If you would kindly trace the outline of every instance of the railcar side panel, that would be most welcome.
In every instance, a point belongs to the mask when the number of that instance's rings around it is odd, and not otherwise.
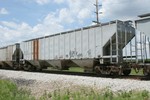
[[[70,42],[69,40],[70,44],[70,48],[69,55],[70,59],[75,59],[76,57],[76,43],[75,41],[76,37],[75,33],[76,35],[76,33],[74,31],[68,34],[70,34]]]
[[[44,52],[45,50],[44,39],[39,39],[39,58],[40,60],[44,60]]]
[[[88,58],[89,55],[88,50],[89,46],[88,48],[89,43],[88,30],[87,28],[85,31],[84,29],[82,33],[83,39],[82,37],[83,50],[83,54],[82,58]]]
[[[6,51],[7,47],[3,47],[5,48],[0,48],[0,61],[6,61]]]
[[[49,38],[43,38],[43,42],[44,48],[43,47],[44,52],[43,56],[44,54],[44,59],[49,59],[50,52],[49,51],[50,46],[49,43],[50,45]]]
[[[55,36],[54,37],[54,59],[59,59],[59,35]]]
[[[64,59],[65,57],[65,35],[62,34],[58,37],[60,37],[59,42],[60,47],[59,45],[60,54],[59,59]]]
[[[50,58],[48,59],[53,59],[54,57],[54,37],[49,37],[50,45],[49,49],[50,47],[50,52],[49,50],[50,54]]]
[[[65,35],[65,59],[70,59],[70,52],[69,54],[70,48],[70,34],[68,33],[63,35]]]
[[[89,35],[88,33],[89,39],[89,51],[88,49],[89,58],[94,58],[95,56],[95,54],[96,50],[95,52],[96,48],[96,39],[95,41],[96,37],[95,35],[96,35],[94,27],[93,29],[92,27],[89,31]]]
[[[7,45],[6,52],[6,61],[12,61],[13,59],[12,60],[12,55],[13,55],[16,49],[16,45],[9,45],[8,47]]]
[[[150,23],[150,17],[141,19],[135,21],[137,30],[141,31],[142,32],[148,36],[150,37],[150,27],[149,29]]]
[[[27,42],[22,42],[20,45],[20,47],[24,55],[24,59],[27,60],[34,60],[34,56],[35,58],[34,53],[34,45],[33,41],[25,41]],[[36,49],[35,51],[37,51]]]
[[[101,57],[102,55],[102,38],[101,38],[103,35],[101,31],[101,27],[97,27],[93,30],[95,30],[95,38],[96,36],[95,40],[96,38],[95,43],[96,41],[95,46],[95,58]]]
[[[13,52],[13,47],[12,46],[8,46],[6,50],[6,61],[11,61]]]
[[[117,33],[117,24],[119,23],[115,23],[111,24],[110,22],[110,24],[103,26],[102,25],[102,30],[100,30],[102,35],[101,37],[103,38],[101,38],[103,42],[102,44],[102,48],[104,46],[115,33]]]
[[[83,51],[82,45],[83,47],[82,38],[82,31],[76,31],[76,56],[77,54],[76,58],[78,59],[82,58],[83,54],[82,50]]]

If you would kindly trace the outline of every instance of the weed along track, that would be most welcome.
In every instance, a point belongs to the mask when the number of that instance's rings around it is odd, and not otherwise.
[[[141,91],[124,91],[114,92],[107,88],[99,89],[93,87],[79,86],[74,86],[72,89],[71,87],[63,88],[62,87],[56,88],[56,87],[60,86],[58,85],[50,84],[54,86],[53,87],[54,91],[40,91],[40,92],[36,90],[38,92],[33,92],[34,87],[33,89],[32,87],[32,91],[28,90],[24,88],[18,88],[16,84],[13,82],[6,80],[0,80],[0,99],[3,100],[5,99],[10,100],[18,99],[21,100],[73,100],[71,99],[76,100],[112,100],[149,100],[149,95],[150,97],[149,91],[145,90]],[[4,95],[5,93],[10,94],[12,95]],[[46,84],[42,84],[45,86],[46,86]],[[46,88],[50,88],[50,86]],[[42,90],[41,88],[40,86],[40,90]],[[37,85],[37,82],[36,84],[33,85]],[[56,84],[56,82],[54,83]],[[17,93],[17,97],[16,95]]]

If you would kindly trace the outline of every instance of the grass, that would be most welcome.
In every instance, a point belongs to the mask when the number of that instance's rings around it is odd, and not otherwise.
[[[62,91],[60,90],[59,89],[54,91],[53,93],[49,93],[45,92],[40,98],[40,100],[150,100],[150,95],[148,91],[144,91],[138,92],[131,91],[127,92],[121,91],[118,93],[114,93],[108,89],[104,90],[106,89],[99,91],[101,90],[96,90],[92,88],[82,87],[81,86],[78,90],[74,91],[72,91],[68,89]]]
[[[96,89],[93,87],[78,86],[74,86],[70,88],[66,88],[61,90],[59,88],[56,90],[55,90],[52,92],[45,91],[42,96],[41,96],[38,98],[35,97],[31,95],[30,91],[29,91],[22,89],[18,89],[18,87],[13,83],[9,81],[5,80],[0,80],[0,100],[35,100],[35,98],[38,100],[150,100],[150,93],[147,91],[146,90],[137,92],[138,91],[130,91],[128,92],[124,91],[120,91],[116,93],[115,93],[111,91],[107,88],[102,89],[100,90]]]
[[[76,72],[84,72],[84,69],[80,67],[71,67],[70,66],[69,71]]]
[[[143,70],[142,69],[138,71],[140,72],[136,73],[134,69],[132,69],[131,72],[130,76],[131,75],[143,75]]]
[[[13,83],[9,81],[5,80],[0,80],[0,100],[34,100],[34,98],[35,97],[31,96],[30,91],[28,91],[24,89],[18,89],[18,87]]]
[[[80,67],[70,67],[69,70],[61,70],[63,71],[76,72],[84,72],[84,69]],[[55,71],[56,70],[57,71],[59,69],[53,69],[55,68],[48,67],[47,71],[48,70]]]

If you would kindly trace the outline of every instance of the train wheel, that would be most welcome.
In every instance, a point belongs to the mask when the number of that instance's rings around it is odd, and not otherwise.
[[[42,70],[42,68],[40,68],[36,67],[35,69],[37,72],[41,72]]]
[[[102,74],[100,70],[100,67],[99,66],[95,66],[94,70],[97,76],[102,76]]]
[[[19,64],[15,63],[13,63],[13,69],[15,70],[19,70],[20,69]]]
[[[127,76],[131,73],[131,69],[125,69],[124,71],[123,69],[123,73],[126,77]]]
[[[34,69],[35,68],[31,65],[24,65],[23,69],[26,71],[33,71]]]
[[[144,66],[143,71],[144,76],[150,76],[150,72],[149,74],[148,71],[146,70],[148,70],[146,66],[145,68]]]
[[[13,67],[14,70],[18,70],[20,68],[16,65],[14,66]]]

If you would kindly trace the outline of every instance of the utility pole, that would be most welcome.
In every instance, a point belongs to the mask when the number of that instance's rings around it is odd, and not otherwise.
[[[98,8],[99,10],[98,0],[96,0],[96,6],[95,4],[96,8],[96,13],[95,11],[97,19],[97,23],[99,23],[99,17]]]
[[[103,6],[98,4],[98,0],[96,0],[96,4],[93,5],[96,7],[96,13],[95,11],[96,17],[96,21],[92,21],[98,24],[100,24],[99,19],[99,6]]]

